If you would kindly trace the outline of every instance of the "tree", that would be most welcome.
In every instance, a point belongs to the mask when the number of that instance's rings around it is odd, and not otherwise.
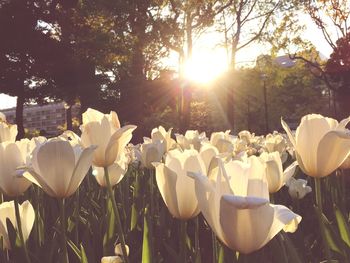
[[[330,76],[331,80],[332,80],[340,84],[334,87],[338,95],[338,101],[342,110],[340,118],[347,117],[350,112],[350,105],[349,101],[350,97],[350,36],[348,33],[346,36],[341,38],[337,40],[334,50],[326,64],[325,69],[326,74]]]
[[[0,45],[0,91],[13,96],[17,96],[16,118],[16,122],[18,126],[18,138],[24,137],[23,116],[23,105],[30,100],[41,100],[46,96],[43,87],[48,87],[50,80],[44,78],[46,70],[46,64],[47,58],[51,51],[52,46],[55,45],[55,40],[51,38],[49,32],[44,32],[40,30],[38,24],[41,19],[46,16],[49,9],[48,5],[44,4],[45,1],[25,1],[13,0],[0,3],[0,34],[2,38]]]
[[[231,83],[227,81],[228,86],[226,88],[227,95],[226,100],[227,124],[232,130],[234,127],[234,107],[235,109],[234,90],[238,88],[235,84],[237,74],[236,69],[236,57],[237,53],[252,43],[263,39],[265,32],[270,24],[273,23],[273,17],[282,9],[284,2],[280,0],[258,1],[260,0],[247,0],[233,1],[220,1],[222,6],[229,7],[225,9],[221,18],[223,21],[221,30],[224,34],[225,38],[224,44],[230,54],[230,58],[229,63],[230,69],[227,76],[227,80],[232,79]]]

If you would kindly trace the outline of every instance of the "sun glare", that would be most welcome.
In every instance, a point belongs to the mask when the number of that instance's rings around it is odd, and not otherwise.
[[[184,74],[187,79],[203,84],[212,81],[227,70],[227,59],[224,53],[219,50],[210,52],[202,53],[197,53],[191,60],[186,62],[184,68]]]

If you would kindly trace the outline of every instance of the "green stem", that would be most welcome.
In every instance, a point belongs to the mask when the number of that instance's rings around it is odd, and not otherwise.
[[[180,257],[181,263],[186,263],[187,261],[186,249],[186,245],[187,237],[186,239],[187,233],[187,222],[184,220],[180,220],[180,240],[179,238],[180,244]]]
[[[195,249],[196,257],[195,262],[197,263],[201,262],[200,243],[199,245],[199,222],[198,215],[195,219]]]
[[[66,227],[65,208],[65,199],[63,198],[59,200],[60,212],[61,238],[61,244],[63,252],[63,263],[69,263],[69,261],[67,249],[67,242],[66,231]]]
[[[216,237],[214,232],[212,230],[212,252],[213,258],[212,262],[214,263],[217,262],[217,250]]]
[[[3,203],[3,195],[4,194],[0,193],[0,204]]]
[[[108,167],[104,167],[105,178],[106,180],[108,193],[109,197],[111,200],[113,209],[117,223],[117,229],[118,233],[121,243],[122,250],[124,262],[127,263],[129,262],[128,259],[125,241],[122,227],[119,212],[116,203],[113,193],[112,186],[111,187],[108,171]]]
[[[14,201],[15,207],[15,212],[17,223],[18,230],[21,243],[21,246],[22,244],[24,250],[25,256],[27,263],[31,263],[27,248],[26,243],[25,244],[22,228],[20,215],[19,208],[18,197],[16,197]]]
[[[315,182],[315,201],[318,208],[319,208],[321,212],[322,214],[323,209],[322,202],[321,185],[321,180],[322,179],[314,177],[316,178],[314,178]]]
[[[79,187],[76,192],[76,219],[75,234],[75,238],[76,244],[79,244],[79,215],[80,210],[79,193]]]
[[[319,224],[321,229],[321,233],[322,239],[323,244],[327,260],[327,262],[331,262],[331,255],[329,246],[327,240],[325,230],[326,232],[325,227],[323,219],[323,207],[322,202],[321,183],[321,179],[315,177],[315,195],[316,207],[317,215],[319,220]]]

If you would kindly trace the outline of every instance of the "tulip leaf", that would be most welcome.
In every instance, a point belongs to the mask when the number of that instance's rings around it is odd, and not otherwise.
[[[109,249],[114,242],[113,237],[114,239],[115,229],[115,216],[113,210],[112,203],[110,199],[109,197],[107,200],[107,229],[103,239],[103,243],[104,251],[107,255],[109,251]]]
[[[12,225],[11,221],[7,218],[6,217],[6,221],[8,236],[11,248],[15,248],[16,246],[20,246],[20,241],[17,235],[15,227]]]
[[[145,210],[144,220],[143,233],[142,256],[142,263],[148,263],[152,262],[152,254],[151,245],[152,241],[150,239],[149,225],[148,212],[147,207]]]
[[[88,260],[86,255],[85,250],[82,244],[80,244],[81,252],[81,261],[79,262],[84,263],[88,263]]]
[[[335,205],[334,204],[334,209],[337,223],[339,232],[342,239],[347,245],[349,248],[350,246],[350,232],[348,224],[339,208]]]
[[[77,257],[78,257],[79,262],[80,261],[82,260],[81,253],[78,247],[70,240],[67,241],[67,242],[69,246]]]

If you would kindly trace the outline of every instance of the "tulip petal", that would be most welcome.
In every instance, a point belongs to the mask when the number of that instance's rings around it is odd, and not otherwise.
[[[55,192],[46,182],[42,177],[41,175],[32,170],[31,170],[23,173],[23,177],[24,177],[31,182],[35,184],[41,188],[49,195],[53,197],[55,197]]]
[[[176,190],[179,209],[182,219],[188,219],[193,217],[200,213],[198,203],[194,189],[194,180],[188,177],[186,172],[190,172],[206,174],[204,164],[200,163],[198,152],[194,151],[192,155],[186,158],[184,165],[184,170],[177,174]]]
[[[250,164],[249,174],[249,178],[247,194],[249,196],[251,196],[263,198],[269,200],[269,195],[268,184],[264,165],[261,162],[256,156],[252,156],[247,160]]]
[[[350,116],[347,118],[342,120],[339,124],[337,128],[338,129],[345,129],[348,124],[350,121]]]
[[[91,122],[99,122],[104,116],[105,115],[101,112],[91,108],[89,108],[82,114],[83,124],[85,124]]]
[[[153,163],[156,169],[156,180],[158,188],[164,201],[170,212],[174,217],[179,217],[180,216],[179,211],[177,200],[176,192],[176,188],[173,186],[176,186],[177,175],[163,164],[161,163]]]
[[[121,154],[124,149],[130,141],[132,137],[132,132],[138,127],[134,125],[127,125],[117,130],[110,138],[107,146],[105,152],[105,162],[104,166],[108,166],[114,163],[114,162],[117,158],[119,154]]]
[[[227,246],[242,253],[250,253],[259,249],[269,241],[269,233],[273,223],[274,217],[274,209],[269,205],[269,201],[266,199],[255,197],[242,197],[229,195],[225,195],[221,198],[220,207],[220,223],[222,227],[224,235],[224,240]]]
[[[286,232],[290,232],[292,233],[296,231],[300,222],[302,218],[283,205],[274,205],[270,204],[270,205],[274,210],[274,220],[271,228],[267,242],[283,229]]]
[[[94,153],[94,157],[93,161],[94,165],[103,167],[105,162],[105,158],[106,148],[109,142],[109,138],[111,137],[111,128],[107,118],[105,117],[99,122],[96,121],[87,123],[82,126],[83,131],[81,137],[81,141],[84,147],[88,147],[92,145],[97,145],[98,147]]]
[[[296,149],[296,142],[294,137],[287,123],[282,120],[284,119],[281,119],[281,122],[282,126],[286,132],[289,139],[295,149]]]
[[[84,149],[79,158],[76,165],[67,190],[65,197],[67,197],[73,194],[77,189],[86,175],[91,165],[93,157],[94,151],[96,148],[96,146],[91,146],[89,147]]]
[[[56,193],[56,197],[65,197],[66,192],[69,186],[70,180],[75,167],[75,158],[73,150],[69,142],[60,140],[52,140],[42,145],[37,153],[37,159],[40,172],[45,174],[41,174],[41,177],[45,178],[44,182]]]
[[[298,165],[298,162],[296,161],[295,160],[292,164],[287,167],[283,173],[284,175],[284,183],[285,183],[293,176]]]
[[[198,202],[199,208],[207,222],[218,238],[223,242],[223,234],[219,219],[220,200],[222,192],[220,192],[220,184],[217,186],[205,176],[198,173],[190,173],[187,174],[195,180],[195,189],[196,195]],[[221,181],[223,179],[221,175],[218,175],[218,181]],[[216,187],[219,189],[218,191],[214,188]],[[219,172],[219,168],[217,171]]]
[[[299,126],[296,131],[296,141],[297,145],[296,150],[302,160],[303,166],[307,172],[308,175],[313,176],[318,176],[314,174],[317,173],[317,148],[320,142],[324,135],[332,129],[338,127],[338,122],[335,120],[330,118],[326,118],[321,115],[317,114],[310,114],[303,117]]]
[[[345,131],[334,130],[327,133],[321,140],[318,146],[317,151],[317,160],[318,168],[317,172],[313,176],[323,177],[328,175],[340,166],[348,156],[350,153],[350,133]]]
[[[35,218],[35,213],[33,207],[29,201],[27,200],[25,201],[24,201],[20,207],[20,213],[22,229],[24,240],[25,241],[27,240],[33,227],[34,222]]]

